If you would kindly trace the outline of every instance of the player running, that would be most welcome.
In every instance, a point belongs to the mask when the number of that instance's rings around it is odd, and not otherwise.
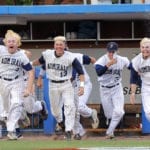
[[[91,108],[87,106],[87,104],[90,94],[92,90],[92,84],[90,80],[90,78],[86,70],[84,65],[89,65],[90,63],[94,64],[96,60],[95,59],[94,57],[91,57],[87,55],[84,55],[80,53],[74,53],[75,56],[79,61],[82,65],[82,66],[84,73],[85,79],[84,90],[84,94],[80,96],[79,97],[77,92],[80,84],[79,80],[78,75],[75,69],[74,68],[73,75],[73,85],[75,89],[75,96],[76,110],[75,123],[74,130],[73,130],[75,135],[74,138],[76,140],[80,140],[81,138],[85,133],[85,131],[81,123],[80,122],[80,115],[86,118],[91,118],[92,120],[92,128],[98,128],[99,122],[98,115],[96,109],[91,109]]]
[[[130,100],[131,104],[134,104],[135,102],[135,98],[136,88],[139,82],[139,75],[140,77],[142,82],[141,87],[142,102],[145,115],[148,121],[150,121],[150,99],[149,101],[150,95],[150,38],[143,38],[140,43],[140,48],[141,52],[136,56],[132,59],[131,64],[131,75],[130,79],[131,87],[131,91]]]
[[[15,126],[18,122],[19,118],[20,119],[23,107],[22,102],[23,104],[23,96],[25,97],[29,96],[32,91],[32,86],[34,78],[34,72],[31,65],[29,60],[25,54],[20,51],[18,51],[18,48],[21,44],[21,37],[16,33],[9,29],[5,35],[4,42],[5,46],[0,46],[0,83],[1,81],[0,90],[0,94],[2,97],[3,102],[2,100],[3,107],[8,114],[6,124],[7,129],[8,133],[7,135],[9,139],[13,139],[11,140],[17,139],[15,128]],[[29,72],[29,77],[26,89],[22,88],[24,87],[23,80],[23,69],[24,69]]]
[[[107,119],[111,119],[109,126],[106,132],[106,138],[110,138],[108,139],[114,138],[114,131],[117,126],[122,118],[124,114],[124,98],[122,85],[121,81],[123,68],[125,67],[129,67],[130,62],[129,61],[126,57],[119,56],[117,53],[118,48],[118,44],[114,42],[109,42],[107,45],[107,53],[101,57],[96,61],[95,66],[96,72],[98,76],[98,81],[100,85],[100,94],[102,106],[104,110],[104,113]]]
[[[64,105],[65,125],[66,136],[65,136],[67,140],[71,140],[71,132],[73,128],[74,124],[75,113],[74,94],[74,90],[72,86],[72,84],[70,80],[72,75],[72,68],[75,67],[79,75],[81,85],[79,89],[79,95],[82,95],[84,92],[84,86],[83,88],[84,82],[84,73],[81,65],[71,52],[65,51],[65,41],[66,41],[65,37],[61,36],[58,36],[54,38],[54,50],[49,49],[43,52],[41,57],[38,59],[33,61],[33,65],[47,64],[46,65],[46,74],[49,80],[49,93],[52,113],[56,119],[56,120],[59,124],[60,109],[62,108],[62,104]]]

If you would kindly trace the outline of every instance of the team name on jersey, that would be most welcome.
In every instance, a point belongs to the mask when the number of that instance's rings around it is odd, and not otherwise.
[[[53,69],[61,71],[67,71],[68,69],[68,67],[64,65],[58,64],[49,63],[47,66],[48,69]]]
[[[150,72],[150,66],[146,66],[141,68],[140,67],[139,72],[143,73],[148,72]]]
[[[1,63],[4,64],[9,64],[17,66],[21,66],[22,64],[22,62],[14,58],[2,58]]]
[[[109,70],[108,70],[104,73],[107,74],[115,74],[120,76],[121,74],[121,70],[119,69],[111,69]]]

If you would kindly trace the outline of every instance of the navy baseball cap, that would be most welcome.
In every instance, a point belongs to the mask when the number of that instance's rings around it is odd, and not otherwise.
[[[118,49],[118,44],[115,42],[109,42],[107,45],[107,51],[117,51]]]

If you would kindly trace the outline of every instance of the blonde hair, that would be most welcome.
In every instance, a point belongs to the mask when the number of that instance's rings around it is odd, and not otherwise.
[[[54,42],[59,41],[66,42],[66,38],[63,36],[57,36],[54,38]]]
[[[21,44],[21,36],[12,30],[7,30],[7,32],[6,32],[4,40],[3,41],[5,45],[7,41],[7,40],[9,37],[13,37],[16,38],[18,45],[18,47],[21,46],[22,42]]]
[[[140,42],[140,46],[144,44],[145,43],[150,43],[150,38],[144,37]]]

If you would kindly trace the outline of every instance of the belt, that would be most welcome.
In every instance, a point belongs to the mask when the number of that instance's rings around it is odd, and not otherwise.
[[[7,78],[4,77],[4,78],[0,76],[0,80],[1,79],[8,81],[12,81],[18,78],[20,76],[17,76],[14,78],[13,79]]]
[[[115,84],[117,85],[107,86],[102,85],[101,87],[108,88],[112,88],[118,85],[119,85],[119,83]]]
[[[55,81],[57,80],[51,80],[52,83],[63,83],[67,81],[68,81],[68,79],[66,80],[61,80]]]

